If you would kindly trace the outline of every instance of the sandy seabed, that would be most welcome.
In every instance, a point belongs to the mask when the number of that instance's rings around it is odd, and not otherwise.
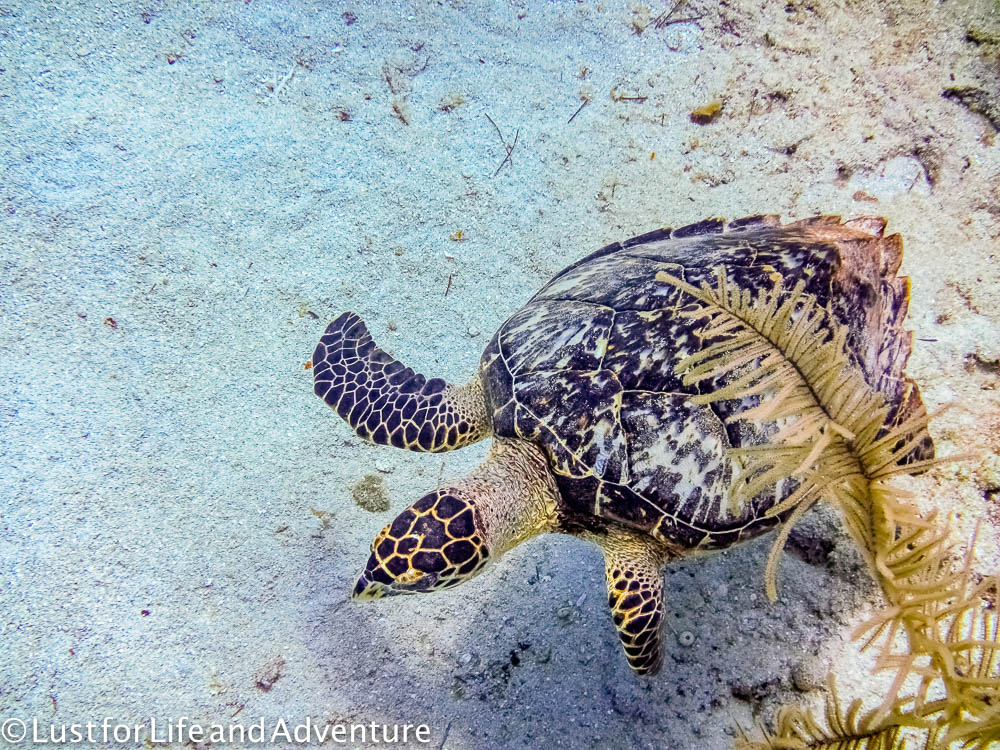
[[[818,704],[831,665],[846,696],[874,689],[849,633],[880,604],[879,594],[832,512],[814,512],[782,566],[780,602],[768,605],[761,580],[768,539],[668,569],[667,668],[652,680],[631,675],[607,612],[600,552],[574,537],[541,537],[511,552],[487,574],[453,591],[357,606],[347,596],[375,532],[415,498],[480,461],[487,446],[432,457],[364,445],[313,395],[306,363],[326,323],[346,308],[363,315],[380,344],[424,374],[464,382],[496,327],[562,266],[602,246],[665,225],[760,213],[882,215],[905,240],[915,346],[909,367],[930,406],[955,405],[932,425],[940,453],[973,452],[977,458],[913,480],[921,496],[955,515],[956,532],[966,536],[981,519],[979,566],[996,571],[1000,513],[1000,273],[996,254],[1000,229],[1000,7],[994,0],[621,3],[607,2],[154,2],[0,3],[0,659],[0,718],[58,726],[90,723],[149,727],[151,718],[223,726],[427,725],[433,748],[722,748],[789,700]],[[715,103],[722,108],[703,125],[690,114]],[[254,746],[186,737],[195,746]]]

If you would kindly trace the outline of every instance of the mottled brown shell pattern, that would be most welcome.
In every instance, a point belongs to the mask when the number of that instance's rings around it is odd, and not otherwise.
[[[782,278],[788,288],[801,280],[838,323],[849,326],[848,346],[865,379],[899,409],[910,410],[920,397],[902,373],[910,348],[910,335],[902,330],[908,299],[907,280],[895,276],[902,254],[898,235],[883,238],[884,220],[867,217],[842,224],[838,217],[820,217],[782,226],[777,216],[757,216],[730,222],[712,219],[675,230],[663,229],[606,247],[563,270],[503,324],[482,355],[481,373],[495,435],[531,440],[544,448],[561,492],[567,521],[591,525],[605,518],[641,530],[674,546],[717,548],[751,537],[782,521],[780,517],[764,518],[765,512],[795,489],[791,480],[739,507],[731,507],[727,491],[734,473],[728,449],[763,443],[774,427],[725,422],[727,416],[754,404],[726,402],[695,406],[687,398],[724,384],[724,380],[685,386],[674,370],[680,360],[707,344],[696,335],[704,322],[678,315],[693,303],[678,289],[655,278],[663,270],[696,286],[715,283],[717,268],[723,267],[729,280],[754,293]]]

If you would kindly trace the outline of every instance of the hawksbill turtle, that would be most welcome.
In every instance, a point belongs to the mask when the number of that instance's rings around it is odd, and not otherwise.
[[[360,316],[346,312],[328,326],[313,355],[314,391],[366,441],[422,452],[451,451],[493,436],[488,458],[468,476],[424,495],[379,532],[352,593],[358,599],[450,588],[470,579],[517,544],[544,532],[570,533],[596,543],[604,553],[609,606],[630,666],[641,675],[657,672],[661,662],[664,607],[662,572],[667,562],[697,552],[720,549],[754,537],[782,522],[784,516],[766,513],[793,490],[794,482],[783,482],[734,507],[727,492],[734,479],[733,449],[765,443],[776,427],[726,419],[746,404],[693,402],[705,383],[686,384],[676,366],[705,343],[698,334],[704,322],[683,313],[691,301],[678,286],[661,282],[664,270],[694,286],[714,280],[721,269],[730,282],[753,293],[781,278],[796,281],[829,315],[832,324],[845,327],[849,360],[899,419],[922,407],[918,389],[903,373],[912,338],[902,327],[908,304],[908,279],[896,276],[903,250],[899,235],[884,236],[885,219],[822,216],[786,224],[770,214],[730,221],[711,219],[677,229],[660,229],[602,248],[562,270],[501,326],[484,350],[477,373],[466,386],[423,377],[377,347]]]

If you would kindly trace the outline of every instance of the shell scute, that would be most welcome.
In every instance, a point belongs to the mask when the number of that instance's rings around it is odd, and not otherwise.
[[[618,417],[621,387],[610,370],[584,371],[532,372],[516,378],[514,394],[517,405],[515,430],[519,437],[545,445],[551,451],[553,471],[570,476],[592,475],[601,480],[617,482],[622,480],[625,463],[625,440]]]
[[[660,228],[632,238],[621,244],[622,247],[627,248],[655,241],[670,239],[673,231],[671,228]]]
[[[514,376],[525,370],[591,370],[598,368],[607,346],[607,338],[614,310],[597,308],[584,302],[569,300],[550,301],[540,300],[516,312],[504,326],[504,348],[507,367]]]
[[[719,520],[726,520],[734,516],[726,501],[728,487],[732,477],[732,469],[728,453],[730,442],[723,425],[710,407],[689,404],[685,395],[642,391],[625,393],[622,400],[621,420],[629,439],[630,488],[659,505],[671,508],[674,515],[706,531],[714,528]]]
[[[780,225],[780,216],[775,214],[769,214],[767,215],[755,215],[734,220],[727,223],[727,231],[733,231],[751,229],[756,229],[764,227],[775,227]]]
[[[656,504],[650,502],[634,491],[628,486],[612,483],[601,483],[597,496],[596,515],[616,520],[636,528],[640,528],[648,531],[654,528],[662,514],[662,509]]]
[[[674,273],[683,273],[683,267],[654,256],[648,257],[636,257],[630,251],[600,258],[553,279],[534,296],[529,306],[548,300],[552,301],[571,300],[615,311],[625,309],[652,310],[675,306],[680,297],[680,291],[654,280],[656,273],[664,269]]]
[[[669,391],[695,393],[692,389],[684,386],[681,378],[675,371],[675,367],[685,355],[692,353],[699,344],[694,334],[691,321],[679,317],[670,309],[646,312],[630,310],[617,313],[611,330],[608,347],[603,366],[614,373],[625,390]]]
[[[724,220],[716,218],[712,218],[678,228],[672,231],[672,238],[681,238],[709,234],[718,234],[724,231],[725,224]]]

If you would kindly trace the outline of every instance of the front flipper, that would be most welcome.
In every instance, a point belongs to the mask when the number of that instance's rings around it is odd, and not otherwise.
[[[660,668],[662,657],[662,629],[664,606],[662,570],[666,555],[651,541],[629,534],[615,533],[599,541],[605,556],[609,606],[630,666],[640,675],[654,675]]]
[[[375,443],[424,452],[440,452],[459,448],[481,440],[490,433],[490,425],[478,376],[467,386],[453,386],[438,378],[428,380],[396,360],[375,345],[362,319],[354,313],[344,313],[328,326],[313,355],[314,392],[347,421],[360,437]]]

